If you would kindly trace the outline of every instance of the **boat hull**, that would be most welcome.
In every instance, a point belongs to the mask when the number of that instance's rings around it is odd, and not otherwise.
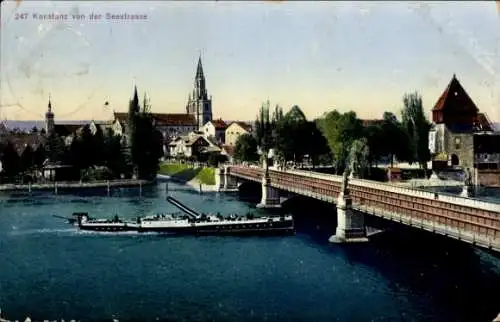
[[[293,221],[282,221],[271,223],[264,223],[224,224],[206,224],[202,225],[196,224],[192,224],[184,226],[172,227],[148,227],[126,224],[110,226],[109,225],[85,224],[79,225],[79,229],[87,231],[104,232],[128,232],[151,233],[151,232],[163,234],[198,235],[289,235],[295,233]]]

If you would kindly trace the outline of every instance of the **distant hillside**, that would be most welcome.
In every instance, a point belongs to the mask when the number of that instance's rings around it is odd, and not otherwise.
[[[18,129],[21,131],[30,131],[33,127],[37,127],[37,129],[41,129],[46,126],[45,125],[45,121],[41,120],[20,121],[12,120],[7,120],[2,122],[7,126],[7,128],[11,130]],[[91,121],[80,120],[64,121],[57,121],[56,119],[55,124],[80,124],[82,125],[90,123]]]

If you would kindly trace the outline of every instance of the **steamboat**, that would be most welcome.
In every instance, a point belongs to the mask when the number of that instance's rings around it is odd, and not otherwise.
[[[176,199],[169,196],[166,200],[182,211],[185,215],[169,214],[159,214],[148,216],[140,217],[135,220],[126,220],[120,219],[117,215],[112,219],[94,219],[89,217],[88,213],[73,213],[74,218],[69,219],[69,221],[79,227],[79,230],[109,232],[153,232],[175,234],[194,234],[198,235],[207,234],[218,234],[222,235],[229,234],[233,235],[244,234],[291,234],[295,233],[293,217],[290,215],[286,215],[267,217],[254,217],[251,213],[241,217],[233,213],[225,217],[219,214],[210,214],[200,213],[190,208]]]

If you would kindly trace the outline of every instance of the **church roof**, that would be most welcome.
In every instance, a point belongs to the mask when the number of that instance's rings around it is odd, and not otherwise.
[[[54,124],[54,132],[59,135],[59,136],[64,137],[71,135],[77,132],[77,130],[78,130],[84,126],[85,125],[77,124]]]
[[[450,82],[444,91],[439,98],[434,107],[432,111],[443,111],[445,110],[459,112],[474,110],[475,112],[479,111],[477,107],[460,83],[454,74]]]
[[[152,113],[152,115],[155,120],[157,125],[170,126],[196,126],[197,124],[195,117],[191,114],[173,113]],[[122,123],[126,123],[127,121],[128,113],[123,113],[115,112],[114,115],[115,119]]]
[[[179,113],[173,114],[152,113],[153,117],[156,121],[158,125],[171,126],[196,126],[197,124],[195,117],[191,114],[185,114]]]

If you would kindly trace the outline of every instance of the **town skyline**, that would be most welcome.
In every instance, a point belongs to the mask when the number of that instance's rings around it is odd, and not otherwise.
[[[342,112],[354,109],[360,118],[373,119],[381,117],[384,110],[399,114],[404,93],[417,91],[422,95],[426,114],[430,119],[430,110],[455,74],[476,105],[494,121],[500,121],[499,41],[494,30],[499,30],[500,22],[494,2],[413,4],[388,2],[368,3],[314,3],[148,2],[124,2],[118,5],[108,2],[2,2],[0,118],[5,119],[30,120],[43,119],[50,93],[56,120],[110,119],[113,111],[126,112],[133,85],[137,84],[141,97],[146,91],[151,99],[152,113],[185,113],[188,95],[192,91],[197,61],[201,53],[206,78],[208,94],[213,96],[213,118],[253,120],[262,102],[269,99],[272,105],[279,104],[285,111],[298,104],[310,120],[334,108]],[[138,21],[51,21],[34,19],[16,20],[15,13],[48,14],[57,13],[72,14],[111,13],[146,14],[148,18]]]

